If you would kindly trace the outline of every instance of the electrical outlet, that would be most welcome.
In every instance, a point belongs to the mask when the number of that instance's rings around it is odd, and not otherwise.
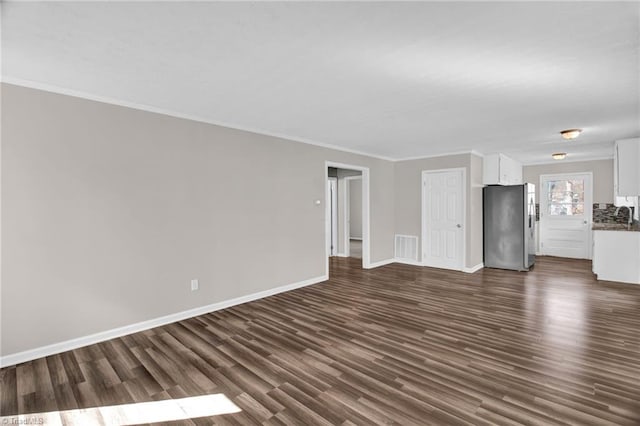
[[[195,291],[199,289],[199,281],[196,279],[192,279],[191,282],[191,291]]]

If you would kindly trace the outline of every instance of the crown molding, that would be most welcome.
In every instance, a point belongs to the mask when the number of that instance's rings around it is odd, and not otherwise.
[[[425,155],[395,159],[393,161],[397,162],[417,160],[433,158],[468,154],[475,155],[482,158],[484,157],[484,154],[476,150],[466,150],[464,151],[460,151],[450,152],[438,154],[429,155]]]
[[[182,113],[168,109],[128,101],[61,87],[53,85],[3,75],[0,78],[0,83],[4,83],[78,98],[144,111],[218,126],[291,141],[347,153],[359,155],[392,162],[397,161],[393,158],[351,149],[312,140],[274,132],[265,131],[260,129],[214,120],[200,116]]]
[[[260,129],[214,120],[200,116],[182,113],[168,109],[128,101],[76,90],[10,76],[2,75],[0,79],[0,83],[4,83],[22,87],[44,91],[93,101],[183,119],[217,126],[252,133],[329,149],[340,152],[348,153],[391,162],[398,162],[434,158],[469,154],[484,157],[483,153],[476,150],[469,150],[449,152],[437,154],[395,158],[342,147],[305,138],[301,138],[281,133],[265,131]],[[568,160],[561,160],[563,163],[612,159],[613,156]],[[525,166],[532,165],[555,164],[560,160],[551,160],[538,162],[521,162]]]
[[[537,162],[528,162],[526,163],[522,162],[523,167],[530,166],[553,164],[574,163],[595,161],[604,160],[613,160],[613,155],[609,156],[589,157],[580,159],[548,160]]]

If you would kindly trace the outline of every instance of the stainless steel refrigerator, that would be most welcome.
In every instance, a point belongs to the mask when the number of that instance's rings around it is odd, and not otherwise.
[[[535,261],[535,226],[536,222],[535,201],[535,185],[528,183],[520,185],[501,186],[497,185],[483,187],[483,215],[484,263],[485,267],[527,271],[532,267]]]

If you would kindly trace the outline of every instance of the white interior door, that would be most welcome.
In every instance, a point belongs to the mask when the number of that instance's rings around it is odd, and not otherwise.
[[[592,233],[591,228],[593,203],[592,198],[592,173],[571,173],[573,174],[541,175],[540,180],[540,252],[544,255],[573,258],[591,259],[591,239]]]
[[[464,170],[459,169],[423,172],[423,186],[422,227],[423,231],[422,242],[422,257],[424,265],[434,267],[459,270],[463,270],[464,260]]]
[[[327,204],[329,221],[329,231],[328,235],[329,255],[334,257],[337,253],[338,247],[338,201],[337,178],[328,178],[328,200]]]

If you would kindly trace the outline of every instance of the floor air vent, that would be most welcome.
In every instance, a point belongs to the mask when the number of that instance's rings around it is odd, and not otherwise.
[[[416,236],[400,235],[395,235],[395,258],[416,261],[418,261],[418,239]]]

